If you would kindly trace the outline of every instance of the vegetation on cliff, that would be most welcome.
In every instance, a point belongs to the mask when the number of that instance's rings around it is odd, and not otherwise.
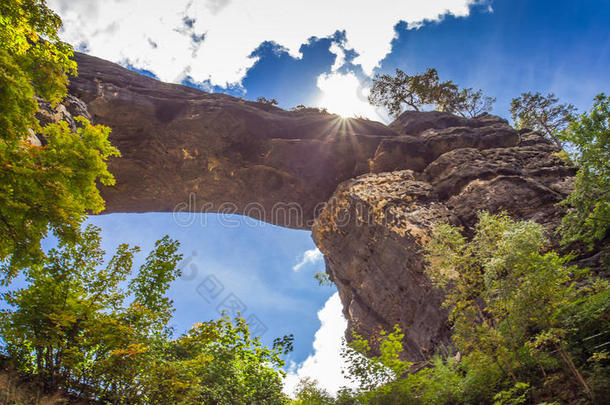
[[[559,139],[568,151],[561,154],[570,157],[578,168],[573,193],[561,204],[567,209],[558,235],[562,242],[561,253],[548,239],[548,230],[535,222],[514,220],[504,213],[496,215],[481,212],[473,229],[465,230],[443,223],[436,225],[425,249],[428,256],[428,274],[438,288],[445,290],[445,306],[450,312],[453,348],[446,348],[428,362],[423,370],[406,361],[402,364],[412,372],[394,372],[400,349],[386,344],[394,334],[380,338],[380,356],[370,357],[370,344],[358,336],[350,345],[350,369],[359,381],[359,390],[342,390],[336,398],[330,398],[310,380],[301,386],[297,396],[298,403],[325,404],[562,404],[605,403],[610,396],[610,356],[608,345],[610,334],[610,285],[607,280],[607,264],[603,262],[599,273],[571,264],[575,257],[569,251],[582,243],[603,255],[607,253],[607,242],[610,219],[608,208],[609,173],[608,168],[610,110],[607,96],[599,94],[591,110],[557,126],[547,137],[551,140]],[[557,119],[567,109],[551,106],[544,114],[549,119]],[[369,358],[355,357],[357,353],[369,354]]]
[[[584,242],[590,248],[606,239],[610,230],[610,98],[604,94],[600,94],[594,99],[594,104],[590,112],[582,114],[568,124],[567,130],[561,132],[561,138],[574,149],[573,160],[579,169],[576,176],[573,193],[565,201],[563,205],[569,209],[563,219],[562,234],[564,245],[580,241]]]
[[[491,111],[495,98],[483,95],[482,90],[475,90],[471,88],[461,89],[451,81],[441,82],[436,69],[427,69],[423,74],[410,75],[397,68],[394,76],[387,74],[375,76],[369,97],[369,103],[386,108],[390,114],[396,118],[403,112],[405,107],[417,111],[426,106],[434,106],[437,111],[448,112],[472,118],[486,112]]]
[[[434,229],[432,238],[426,248],[430,264],[428,274],[438,287],[446,291],[445,306],[449,309],[453,330],[454,353],[435,356],[423,370],[408,373],[413,364],[401,361],[398,355],[402,349],[400,329],[381,337],[380,356],[367,358],[357,355],[369,353],[369,343],[357,336],[347,351],[351,374],[358,380],[360,389],[354,391],[343,390],[337,398],[328,399],[326,394],[311,382],[303,385],[297,395],[297,403],[327,404],[522,404],[603,403],[609,397],[610,361],[607,343],[610,332],[610,285],[607,280],[593,276],[588,270],[569,265],[571,256],[562,256],[549,248],[549,241],[542,226],[533,222],[513,220],[505,214],[492,215],[481,212],[472,238],[465,237],[460,229],[447,224],[439,224]]]
[[[560,103],[556,96],[551,93],[545,96],[539,93],[532,94],[531,92],[527,92],[512,100],[511,105],[510,112],[516,128],[527,128],[535,130],[541,133],[554,142],[557,147],[562,148],[565,141],[561,136],[570,122],[574,119],[574,114],[577,110],[573,105]]]
[[[71,47],[57,39],[61,21],[41,0],[13,0],[0,3],[0,232],[0,255],[4,284],[8,284],[22,269],[27,286],[3,295],[9,308],[0,312],[0,333],[3,343],[3,366],[13,371],[5,388],[0,386],[3,402],[24,401],[40,402],[43,393],[54,394],[59,390],[68,398],[105,403],[213,403],[220,404],[251,403],[270,404],[287,402],[280,388],[283,362],[280,356],[291,349],[291,337],[279,338],[273,348],[263,347],[258,338],[252,337],[244,320],[227,318],[195,324],[185,335],[175,338],[169,324],[173,312],[172,303],[165,295],[170,284],[180,273],[176,266],[180,258],[177,242],[166,237],[158,241],[142,267],[133,275],[132,258],[138,248],[121,245],[109,261],[105,264],[99,229],[89,227],[81,232],[80,227],[88,212],[97,213],[105,207],[96,184],[113,185],[114,179],[107,169],[106,159],[120,154],[108,141],[109,128],[91,125],[84,117],[76,118],[78,128],[70,128],[66,122],[52,123],[43,126],[36,115],[41,99],[47,100],[52,110],[61,110],[69,75],[77,74]],[[39,244],[49,229],[59,238],[59,247],[45,253]],[[33,391],[32,396],[17,394],[19,380],[26,381],[24,390]]]
[[[359,385],[356,390],[342,389],[335,398],[317,387],[314,380],[301,381],[293,401],[282,394],[283,358],[293,345],[290,337],[280,338],[270,349],[251,335],[244,320],[223,318],[196,324],[183,336],[174,337],[170,324],[173,308],[166,290],[180,273],[178,243],[166,237],[158,241],[143,266],[134,272],[132,259],[138,248],[122,244],[107,262],[97,227],[80,228],[87,212],[99,212],[105,207],[95,184],[114,184],[105,161],[119,152],[108,142],[109,129],[78,118],[78,129],[70,128],[65,122],[42,125],[36,117],[39,96],[57,107],[65,95],[68,75],[77,73],[69,45],[58,40],[59,18],[40,0],[13,0],[0,4],[0,254],[5,285],[22,269],[28,285],[3,296],[10,308],[0,312],[4,362],[31,384],[32,389],[51,394],[59,390],[71,398],[99,403],[324,404],[451,404],[600,403],[609,396],[610,284],[601,276],[571,263],[575,256],[553,250],[542,225],[516,220],[504,214],[481,213],[471,233],[444,223],[436,225],[426,249],[429,261],[428,276],[444,292],[453,332],[452,344],[423,365],[402,361],[404,335],[400,328],[381,334],[378,355],[371,355],[371,344],[357,334],[343,354],[349,365],[346,372]],[[567,149],[578,169],[574,191],[563,204],[568,209],[560,232],[566,249],[582,244],[602,250],[610,228],[610,165],[609,139],[610,99],[601,93],[590,112],[573,118],[571,105],[558,105],[555,97],[525,94],[513,102],[513,113],[520,124],[538,127],[548,138]],[[440,82],[435,69],[412,77],[402,72],[376,78],[370,100],[396,114],[406,105],[416,110],[431,103],[439,109],[471,117],[490,110],[493,99],[471,89],[460,90],[453,82]],[[59,247],[45,253],[39,244],[50,228],[59,238]],[[261,103],[273,105],[275,100],[260,99]]]

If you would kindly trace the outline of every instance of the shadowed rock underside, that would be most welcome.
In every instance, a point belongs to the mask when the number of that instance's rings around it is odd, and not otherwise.
[[[70,113],[90,115],[93,122],[112,127],[111,140],[123,156],[110,162],[110,169],[117,179],[117,186],[100,190],[106,202],[106,212],[190,211],[239,213],[282,226],[312,230],[314,240],[324,254],[329,275],[338,288],[350,328],[374,342],[381,329],[390,330],[397,323],[405,333],[406,359],[423,360],[450,343],[446,312],[440,307],[443,299],[425,275],[422,248],[434,223],[443,220],[462,227],[469,234],[479,210],[506,211],[517,218],[534,220],[553,230],[562,215],[556,204],[570,192],[574,171],[557,156],[554,145],[530,130],[517,131],[501,118],[485,114],[472,120],[438,112],[405,112],[389,126],[362,119],[345,119],[313,109],[290,111],[221,94],[210,94],[184,86],[162,83],[93,57],[76,54],[80,75],[71,81],[70,94],[60,118]]]

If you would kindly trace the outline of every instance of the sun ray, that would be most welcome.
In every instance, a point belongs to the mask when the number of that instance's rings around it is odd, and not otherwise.
[[[337,114],[345,118],[354,117],[365,117],[378,119],[374,107],[369,104],[367,98],[368,89],[363,88],[358,78],[353,72],[343,73],[334,72],[329,74],[324,74],[318,77],[317,87],[321,90],[322,94],[317,103],[319,107],[326,108],[329,112]]]

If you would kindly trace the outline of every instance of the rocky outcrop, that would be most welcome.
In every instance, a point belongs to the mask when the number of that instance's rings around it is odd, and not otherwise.
[[[339,290],[349,328],[375,342],[380,330],[391,330],[398,324],[405,333],[406,357],[411,360],[423,360],[450,344],[446,312],[441,307],[443,296],[431,284],[424,272],[425,261],[422,250],[433,224],[443,221],[469,229],[475,224],[477,211],[484,210],[492,212],[506,211],[516,218],[534,220],[552,229],[559,223],[560,211],[556,204],[569,193],[574,170],[555,155],[556,149],[538,134],[529,131],[517,132],[501,119],[486,115],[470,121],[440,113],[407,112],[392,125],[396,130],[399,122],[406,128],[397,139],[381,142],[371,166],[406,170],[369,174],[342,183],[317,218],[313,228],[313,238],[325,255],[327,271]]]
[[[111,142],[122,152],[122,158],[110,161],[110,169],[118,179],[116,187],[102,189],[107,212],[142,212],[151,211],[172,212],[176,207],[199,212],[232,212],[245,214],[273,223],[294,228],[307,229],[311,226],[316,205],[327,200],[340,182],[369,171],[368,160],[373,157],[381,140],[397,136],[396,132],[380,123],[361,119],[345,119],[313,109],[298,111],[286,111],[267,104],[252,102],[222,94],[210,94],[189,87],[159,82],[103,60],[82,54],[76,54],[80,74],[70,83],[70,93],[85,102],[94,122],[112,127]]]
[[[412,360],[424,360],[437,346],[449,344],[449,332],[446,313],[441,307],[443,296],[430,283],[424,273],[424,262],[421,249],[431,226],[438,221],[458,222],[449,209],[439,201],[433,188],[428,182],[416,180],[412,171],[407,170],[388,173],[365,175],[341,184],[327,206],[318,217],[313,228],[313,238],[325,256],[326,268],[331,280],[336,284],[344,307],[343,313],[348,321],[348,339],[351,335],[352,329],[369,340],[375,349],[375,340],[381,330],[391,331],[398,324],[405,333],[405,343],[407,357]]]
[[[115,187],[101,189],[108,212],[183,211],[240,213],[283,226],[312,230],[314,240],[324,254],[328,272],[338,288],[350,328],[370,339],[398,324],[406,334],[407,359],[422,360],[449,343],[449,331],[440,293],[433,288],[425,275],[422,248],[433,224],[444,220],[471,230],[478,210],[505,211],[518,218],[535,220],[551,229],[557,225],[561,211],[556,205],[569,193],[574,170],[556,156],[554,146],[535,132],[513,130],[504,119],[486,114],[471,120],[439,112],[406,112],[390,125],[359,119],[345,119],[313,109],[289,111],[220,94],[210,94],[183,86],[161,83],[102,60],[78,54],[79,76],[69,85],[72,98],[65,111],[86,109],[94,122],[112,127],[111,141],[123,154],[109,164],[118,181]]]

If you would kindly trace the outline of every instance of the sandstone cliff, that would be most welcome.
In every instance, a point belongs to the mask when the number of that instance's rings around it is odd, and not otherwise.
[[[111,162],[110,168],[117,178],[117,187],[102,189],[108,212],[142,212],[153,211],[172,212],[177,205],[190,202],[189,209],[199,212],[235,211],[283,226],[304,229],[310,228],[316,204],[327,200],[340,182],[369,171],[368,159],[373,156],[382,139],[396,137],[395,131],[377,122],[353,119],[343,120],[338,116],[311,110],[294,112],[221,94],[209,94],[189,87],[162,83],[97,58],[76,54],[80,75],[71,82],[70,93],[85,102],[94,122],[111,126],[113,143],[124,156]],[[291,209],[278,208],[278,203],[291,203]]]
[[[492,212],[506,211],[515,217],[534,220],[552,229],[559,223],[560,212],[556,204],[569,193],[573,170],[554,155],[555,148],[538,134],[526,131],[518,133],[497,117],[485,116],[471,120],[462,120],[440,113],[410,113],[402,114],[398,120],[410,133],[381,144],[373,161],[373,168],[381,166],[386,171],[389,164],[398,169],[408,168],[412,169],[364,175],[341,184],[313,226],[313,238],[325,255],[328,273],[339,289],[349,327],[366,337],[376,337],[380,329],[391,330],[397,323],[405,333],[407,357],[412,360],[425,360],[436,350],[449,346],[449,331],[446,312],[441,308],[443,296],[432,287],[423,270],[425,264],[421,250],[434,222],[444,221],[469,229],[474,225],[477,211],[486,210]]]
[[[555,147],[535,132],[514,130],[502,119],[488,114],[469,120],[438,112],[406,112],[390,125],[359,119],[347,119],[313,110],[293,112],[220,94],[210,94],[182,86],[161,83],[102,60],[78,54],[79,76],[71,82],[67,111],[83,111],[82,99],[93,121],[113,128],[111,139],[124,156],[109,163],[117,179],[117,187],[101,189],[109,212],[173,211],[176,207],[199,212],[237,212],[283,226],[312,230],[315,241],[324,254],[329,275],[337,285],[350,326],[369,339],[398,323],[406,334],[407,358],[419,361],[449,342],[449,331],[440,296],[423,273],[422,247],[433,223],[445,220],[468,229],[473,225],[477,210],[507,211],[515,217],[536,220],[551,229],[557,225],[560,213],[556,205],[569,193],[574,170],[555,155]]]

